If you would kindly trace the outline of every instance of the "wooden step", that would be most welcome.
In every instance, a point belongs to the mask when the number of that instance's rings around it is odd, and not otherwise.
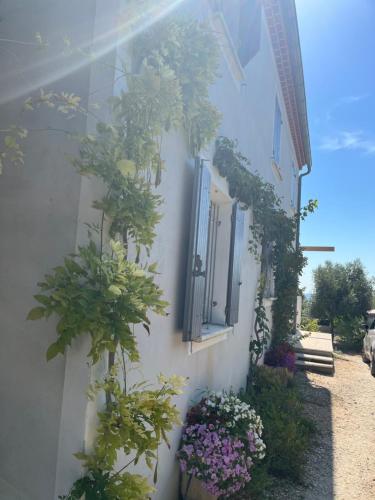
[[[296,357],[298,360],[302,360],[311,361],[332,364],[333,360],[332,356],[330,356],[316,355],[303,352],[298,352],[296,353]]]
[[[333,362],[330,364],[313,362],[313,361],[300,360],[296,360],[296,364],[297,368],[304,370],[316,371],[321,372],[328,373],[332,374],[334,371],[334,367]]]
[[[301,353],[314,355],[321,356],[325,356],[329,357],[333,359],[333,354],[332,350],[327,350],[319,348],[319,349],[310,348],[308,347],[304,347],[294,346],[294,351],[297,353]]]

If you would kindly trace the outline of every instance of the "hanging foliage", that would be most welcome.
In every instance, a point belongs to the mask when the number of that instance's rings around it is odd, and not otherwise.
[[[261,275],[257,292],[255,312],[254,331],[255,338],[251,338],[249,346],[250,358],[250,374],[253,369],[258,363],[264,352],[264,350],[268,343],[270,335],[270,331],[265,307],[263,302],[264,292],[264,276]]]
[[[190,151],[195,153],[215,137],[220,116],[208,99],[208,89],[216,76],[218,61],[218,48],[213,34],[204,26],[195,21],[167,18],[133,37],[129,48],[131,63],[129,68],[123,67],[124,91],[109,100],[112,113],[112,123],[97,122],[96,133],[80,138],[79,156],[71,161],[80,174],[101,179],[105,189],[105,195],[92,205],[100,212],[98,224],[89,226],[99,234],[99,243],[92,238],[87,246],[80,247],[77,254],[68,257],[39,284],[40,293],[35,296],[40,305],[30,311],[28,318],[32,320],[57,316],[57,339],[47,350],[47,360],[63,354],[76,338],[82,335],[90,336],[91,344],[88,355],[94,364],[108,352],[108,376],[94,385],[91,397],[104,392],[107,406],[98,413],[97,435],[91,454],[84,451],[75,454],[85,465],[85,474],[75,482],[65,500],[92,499],[111,500],[146,499],[154,490],[143,476],[127,472],[127,467],[142,458],[154,472],[154,483],[157,478],[157,449],[162,442],[168,443],[167,434],[180,420],[172,399],[180,393],[184,381],[179,377],[159,378],[160,388],[152,389],[144,382],[127,389],[126,363],[140,360],[134,326],[141,325],[150,333],[149,313],[164,314],[168,303],[162,300],[162,290],[153,282],[158,264],[140,265],[143,248],[148,256],[155,237],[155,228],[161,217],[162,198],[152,189],[160,183],[164,164],[161,155],[162,135],[171,130],[184,130]],[[55,109],[59,95],[53,92],[43,93],[42,98],[27,99],[29,111],[44,104]],[[116,471],[116,463],[120,452],[133,457],[122,469]],[[105,221],[109,225],[110,251],[106,250]],[[129,260],[129,246],[136,248],[135,262]],[[80,99],[72,99],[74,110],[80,112]],[[129,2],[129,14],[135,7],[134,2]]]
[[[287,340],[292,330],[292,324],[295,312],[295,305],[299,279],[306,261],[301,251],[296,249],[296,234],[298,213],[295,217],[289,217],[281,205],[281,201],[275,192],[273,185],[264,181],[259,175],[249,170],[250,161],[237,150],[237,143],[225,137],[219,137],[216,142],[214,161],[221,175],[227,179],[230,195],[237,200],[246,208],[250,208],[254,222],[250,225],[252,239],[249,243],[249,249],[258,259],[262,259],[263,255],[259,250],[269,244],[272,254],[271,259],[275,281],[275,300],[272,307],[272,344],[277,345]],[[263,304],[264,276],[261,276],[257,299],[255,326],[255,339],[251,341],[250,346],[251,357],[253,364],[257,362],[262,354],[269,335],[269,328]],[[305,216],[316,208],[316,201],[311,200],[301,211]]]
[[[34,297],[41,305],[31,310],[27,319],[35,320],[43,317],[47,318],[53,314],[57,315],[59,319],[56,329],[59,339],[51,345],[47,352],[47,361],[59,354],[64,354],[66,349],[77,336],[89,334],[91,338],[91,348],[88,355],[95,364],[106,351],[115,352],[119,345],[131,361],[139,361],[139,355],[134,334],[131,325],[140,324],[149,332],[148,312],[153,311],[159,314],[164,314],[167,303],[161,299],[162,292],[153,280],[152,272],[156,265],[143,269],[138,265],[126,260],[123,245],[119,242],[111,242],[112,254],[100,254],[92,240],[87,247],[81,247],[77,256],[65,258],[64,265],[55,268],[53,274],[47,275],[44,282],[38,283],[42,293]]]
[[[99,423],[94,451],[90,455],[83,453],[77,453],[76,457],[84,462],[87,472],[84,477],[77,481],[67,497],[62,497],[68,500],[79,500],[84,493],[89,500],[91,494],[101,492],[104,497],[92,496],[93,499],[101,498],[116,499],[143,499],[154,490],[141,475],[130,474],[124,470],[130,465],[138,463],[139,459],[143,456],[148,467],[152,470],[155,459],[157,462],[157,450],[162,440],[169,446],[167,434],[175,425],[180,425],[179,412],[172,403],[172,398],[182,393],[181,389],[185,383],[185,378],[176,376],[169,378],[159,376],[160,387],[152,390],[146,382],[139,383],[127,390],[119,382],[119,368],[115,365],[104,381],[96,383],[90,392],[90,396],[93,400],[99,392],[103,391],[110,394],[110,402],[105,409],[98,414]],[[129,455],[135,456],[125,467],[116,472],[115,468],[120,450]],[[157,465],[154,471],[154,483],[157,478]]]
[[[144,33],[141,38],[141,44],[136,38],[132,44],[132,59],[136,68],[141,68],[145,65],[149,65],[159,72],[161,68],[168,67],[179,83],[182,99],[183,123],[191,153],[194,156],[216,136],[216,132],[220,122],[220,115],[217,109],[210,103],[208,91],[210,86],[218,77],[219,52],[217,43],[213,39],[211,30],[193,20],[168,20],[157,23]]]

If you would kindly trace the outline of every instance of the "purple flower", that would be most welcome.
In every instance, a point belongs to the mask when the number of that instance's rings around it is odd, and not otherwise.
[[[184,445],[182,449],[182,451],[186,452],[189,458],[191,456],[194,451],[194,446],[191,444],[187,444],[189,445]]]
[[[242,488],[250,479],[249,469],[252,467],[252,460],[249,461],[245,451],[244,444],[238,439],[232,437],[226,429],[220,427],[217,432],[214,426],[208,426],[200,424],[185,429],[183,439],[184,444],[178,454],[181,471],[186,471],[190,474],[202,480],[203,484],[207,491],[216,496],[234,493]]]
[[[227,394],[223,392],[218,395],[211,395],[203,399],[188,412],[187,419],[188,424],[183,431],[181,448],[177,454],[181,470],[201,480],[207,491],[214,495],[222,497],[234,494],[244,487],[251,479],[250,471],[253,464],[252,457],[257,456],[259,446],[256,439],[261,436],[261,424],[259,418],[251,408],[243,403],[232,393]],[[248,425],[249,431],[243,436],[244,425]]]
[[[255,444],[255,440],[254,433],[250,431],[247,434],[249,445],[250,452],[252,452],[253,453],[257,451],[256,445]]]
[[[186,460],[181,459],[180,462],[180,468],[181,472],[185,472],[187,469],[187,464]]]

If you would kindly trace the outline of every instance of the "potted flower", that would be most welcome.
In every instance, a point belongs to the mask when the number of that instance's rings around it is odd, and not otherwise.
[[[261,419],[249,405],[243,402],[233,393],[218,392],[220,393],[210,393],[188,412],[186,424],[183,430],[181,446],[177,456],[179,461],[181,471],[184,475],[182,483],[182,493],[186,500],[216,498],[225,498],[234,494],[242,489],[251,479],[251,468],[255,461],[262,460],[265,454],[265,445],[261,438],[263,428]]]

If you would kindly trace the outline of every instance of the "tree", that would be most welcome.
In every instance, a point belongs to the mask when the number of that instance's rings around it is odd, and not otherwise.
[[[372,280],[369,279],[361,261],[358,259],[345,265],[341,264],[334,264],[328,261],[323,265],[320,266],[313,272],[314,278],[315,291],[313,297],[311,310],[312,316],[321,319],[328,319],[331,326],[331,331],[333,331],[335,320],[342,318],[349,320],[351,319],[365,316],[367,310],[371,308],[372,303],[373,291]]]

